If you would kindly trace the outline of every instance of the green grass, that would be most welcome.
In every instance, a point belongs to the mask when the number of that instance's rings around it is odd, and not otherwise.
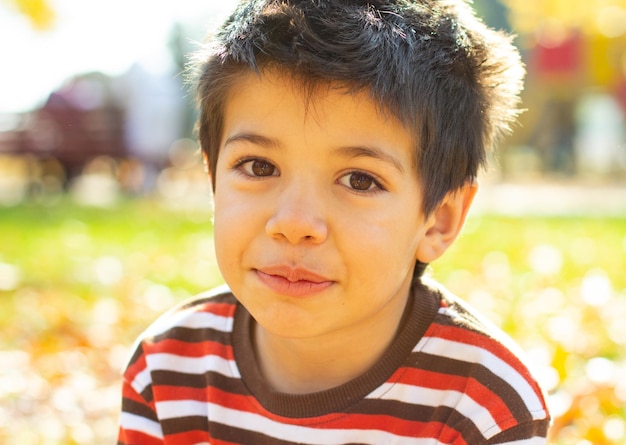
[[[24,444],[112,443],[115,437],[121,369],[135,337],[161,313],[179,301],[220,283],[212,245],[212,228],[209,209],[173,210],[154,200],[128,200],[108,209],[81,207],[64,198],[54,205],[29,202],[0,210],[0,441]],[[626,374],[626,322],[626,218],[517,218],[489,215],[472,215],[457,243],[431,267],[430,273],[505,329],[526,350],[549,392],[557,415],[553,443],[575,443],[585,440],[595,444],[624,443],[626,387],[617,376]]]

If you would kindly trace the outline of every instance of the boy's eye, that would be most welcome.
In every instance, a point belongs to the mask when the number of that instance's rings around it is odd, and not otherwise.
[[[353,190],[362,192],[369,191],[383,190],[383,187],[378,183],[374,177],[368,174],[361,172],[352,172],[340,178],[339,182]]]
[[[367,175],[360,173],[352,173],[349,177],[349,182],[351,187],[357,190],[364,191],[370,189],[374,182],[373,178]]]
[[[251,160],[247,160],[240,163],[239,166],[245,173],[251,176],[260,177],[264,177],[276,175],[277,171],[276,167],[268,161],[261,159],[253,159]]]

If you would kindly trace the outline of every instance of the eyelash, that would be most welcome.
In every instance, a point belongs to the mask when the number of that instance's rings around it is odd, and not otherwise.
[[[337,182],[343,185],[347,188],[354,193],[366,195],[371,194],[376,194],[387,190],[375,176],[369,173],[359,170],[354,170],[346,173],[339,178]],[[372,182],[371,187],[365,190],[361,190],[353,187],[347,184],[344,184],[342,180],[346,177],[349,182],[352,175],[358,175]]]
[[[354,193],[366,195],[367,194],[374,194],[386,191],[388,191],[375,176],[369,173],[359,170],[353,170],[342,175],[336,182],[337,183],[342,185],[352,192]],[[258,180],[263,178],[276,176],[278,175],[272,174],[279,169],[271,162],[265,159],[256,157],[249,158],[244,158],[237,161],[232,168],[234,170],[248,178],[255,180]],[[373,188],[362,190],[355,188],[343,183],[342,179],[350,177],[352,175],[359,175],[372,182]],[[274,169],[270,175],[258,175],[248,172],[245,166],[258,161],[269,165]]]
[[[274,174],[268,175],[256,175],[247,171],[246,164],[251,164],[256,161],[264,163],[271,166],[275,169],[272,173],[278,169],[273,163],[265,159],[256,157],[249,158],[244,158],[237,161],[232,168],[234,170],[248,178],[253,179],[260,179],[275,176]]]

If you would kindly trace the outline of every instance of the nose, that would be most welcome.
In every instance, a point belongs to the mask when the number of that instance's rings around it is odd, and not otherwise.
[[[266,224],[266,232],[271,238],[285,240],[292,244],[296,244],[305,242],[313,244],[322,243],[328,237],[328,228],[326,219],[324,215],[324,200],[313,186],[309,187],[302,184],[293,184],[284,188],[277,199],[274,210]]]

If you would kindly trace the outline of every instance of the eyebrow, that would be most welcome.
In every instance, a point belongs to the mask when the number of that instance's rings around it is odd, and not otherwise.
[[[350,158],[372,158],[386,163],[391,165],[401,173],[404,173],[404,168],[401,162],[395,157],[374,146],[355,145],[357,146],[340,146],[333,151],[340,156]],[[227,138],[223,145],[226,147],[230,144],[238,142],[248,142],[259,146],[263,148],[272,149],[280,148],[281,144],[278,140],[257,134],[253,133],[238,133]]]
[[[395,157],[376,147],[359,145],[357,146],[342,146],[336,149],[336,153],[344,157],[357,158],[363,157],[376,159],[382,161],[391,165],[401,173],[404,173],[404,168],[401,162]]]
[[[252,133],[238,133],[234,135],[227,138],[223,145],[225,148],[230,144],[238,142],[248,142],[259,146],[265,148],[276,148],[280,147],[279,141],[275,139]]]

